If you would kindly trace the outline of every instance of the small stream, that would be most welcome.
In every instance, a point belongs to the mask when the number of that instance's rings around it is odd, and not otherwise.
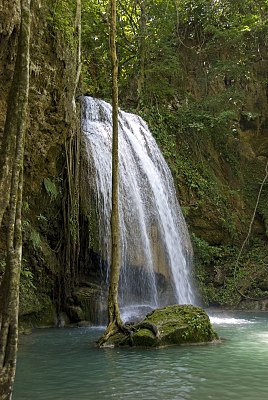
[[[101,335],[103,328],[68,328],[35,330],[32,335],[21,337],[13,400],[101,400],[105,399],[130,400],[142,399],[149,400],[203,400],[207,399],[224,400],[265,400],[268,396],[268,313],[252,313],[234,314],[220,314],[210,318],[219,335],[226,340],[221,345],[211,345],[154,349],[96,349],[93,342]]]

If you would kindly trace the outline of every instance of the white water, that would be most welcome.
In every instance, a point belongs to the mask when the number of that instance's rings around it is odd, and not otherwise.
[[[155,307],[172,302],[176,302],[181,304],[194,303],[194,294],[191,281],[191,271],[192,251],[187,228],[178,203],[171,173],[156,143],[145,122],[136,115],[119,111],[119,182],[121,245],[122,252],[120,290],[120,303],[122,307],[138,304]],[[110,226],[111,204],[111,161],[112,139],[112,110],[109,104],[101,100],[85,97],[83,101],[83,121],[82,126],[85,136],[85,141],[89,159],[96,178],[97,202],[99,217],[99,230],[102,247],[102,256],[110,265]],[[159,281],[161,274],[165,276],[165,281],[171,282],[166,288],[165,293],[159,293]]]
[[[248,320],[239,318],[227,317],[211,317],[211,316],[209,317],[212,324],[217,325],[223,325],[221,326],[228,325],[238,325],[251,324],[255,322]]]

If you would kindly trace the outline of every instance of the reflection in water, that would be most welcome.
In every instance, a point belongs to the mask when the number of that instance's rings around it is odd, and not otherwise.
[[[261,333],[254,335],[257,339],[257,340],[268,344],[268,332],[266,333]]]
[[[267,398],[268,390],[267,376],[268,372],[268,319],[266,313],[260,314],[233,315],[224,317],[216,317],[215,328],[224,340],[223,344],[215,345],[153,349],[97,349],[93,344],[102,332],[94,328],[55,329],[36,331],[33,335],[21,338],[17,373],[13,400],[68,400],[72,399],[85,400],[117,399],[122,400],[150,399],[169,400],[204,400],[208,399],[227,400],[263,400]]]

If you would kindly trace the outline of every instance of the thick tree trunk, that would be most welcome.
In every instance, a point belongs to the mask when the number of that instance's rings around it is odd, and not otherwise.
[[[114,333],[123,328],[123,324],[121,320],[118,302],[118,293],[120,270],[121,263],[120,240],[119,206],[118,201],[119,173],[118,139],[118,64],[116,48],[116,0],[111,0],[111,13],[110,36],[111,55],[112,67],[112,108],[113,130],[112,155],[112,206],[111,225],[112,257],[110,275],[110,281],[108,299],[108,324],[105,332],[103,336],[99,341],[99,345],[103,345],[108,338]]]
[[[30,9],[31,0],[21,0],[21,23],[16,63],[8,106],[5,128],[5,139],[8,144],[4,148],[6,154],[4,166],[6,170],[5,174],[9,176],[9,188],[6,203],[1,210],[3,214],[8,204],[7,221],[7,252],[5,273],[1,283],[0,292],[0,400],[10,400],[12,396],[12,389],[15,375],[17,348],[18,326],[19,289],[22,249],[21,224],[22,189],[23,179],[23,168],[24,138],[26,126],[29,85],[29,47],[31,18]]]

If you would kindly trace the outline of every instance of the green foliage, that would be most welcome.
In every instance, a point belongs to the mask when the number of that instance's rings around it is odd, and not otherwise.
[[[37,220],[43,222],[47,222],[48,221],[47,217],[41,214],[40,213],[37,217]]]
[[[142,104],[156,105],[162,103],[185,100],[188,95],[206,97],[212,93],[215,94],[214,87],[219,88],[220,81],[222,93],[234,88],[234,94],[247,86],[253,78],[252,62],[260,56],[261,46],[268,43],[267,12],[268,5],[265,0],[260,0],[256,3],[251,0],[238,1],[223,0],[219,1],[207,0],[175,0],[132,1],[121,0],[118,4],[117,38],[119,65],[119,79],[121,99],[134,104],[137,97],[137,81],[140,73],[142,48],[146,52],[145,71],[145,87],[142,98]],[[109,12],[108,3],[103,0],[93,1],[86,0],[82,5],[82,37],[84,60],[85,89],[94,95],[106,98],[110,96],[107,83],[110,79],[109,40]],[[197,79],[199,94],[189,81],[191,77]],[[141,25],[145,19],[145,26]]]
[[[22,265],[20,279],[20,313],[22,312],[26,312],[33,307],[33,303],[34,305],[36,301],[36,291],[37,291],[36,287],[34,283],[34,276],[32,272],[26,263],[26,260],[23,260]]]
[[[74,26],[76,7],[76,0],[58,0],[52,1],[50,0],[51,13],[47,20],[47,21],[51,28],[50,30],[55,34],[53,35],[61,34],[69,44],[71,49],[73,50],[75,46],[74,45]]]
[[[59,196],[60,192],[55,183],[48,178],[44,178],[44,186],[48,194],[51,198],[51,200],[55,200]]]
[[[221,287],[216,287],[212,284],[208,284],[204,289],[204,301],[209,305],[218,305],[228,307],[237,307],[241,300],[240,296],[236,290],[234,280],[231,278],[226,280],[225,284]]]
[[[221,255],[221,250],[219,247],[215,246],[210,246],[206,241],[201,238],[198,237],[193,233],[191,237],[192,243],[194,247],[196,257],[202,265],[210,265],[213,261],[215,258],[219,258]]]
[[[240,259],[239,267],[234,277],[234,271],[237,255],[240,250],[239,246],[212,246],[204,240],[193,234],[192,241],[194,248],[195,258],[196,274],[203,301],[207,305],[238,306],[242,299],[236,288],[246,296],[260,299],[268,295],[268,281],[267,277],[268,269],[268,252],[267,247],[264,242],[256,239],[252,242],[250,247],[244,251]]]
[[[23,260],[20,278],[20,286],[22,290],[27,291],[27,289],[36,289],[36,288],[33,282],[34,281],[34,277],[32,272],[26,264],[25,266],[25,260]]]
[[[34,229],[32,229],[30,233],[30,241],[34,249],[36,250],[40,247],[41,243],[41,238],[39,232],[38,232]]]

